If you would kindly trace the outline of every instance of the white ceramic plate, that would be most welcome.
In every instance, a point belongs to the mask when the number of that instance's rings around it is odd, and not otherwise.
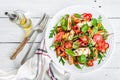
[[[114,46],[114,34],[110,36],[109,35],[108,42],[110,45],[109,49],[107,51],[106,57],[104,58],[104,62],[103,60],[98,66],[98,62],[96,62],[98,61],[94,62],[94,66],[92,67],[84,68],[81,70],[80,70],[75,67],[68,64],[68,62],[66,62],[64,66],[60,63],[59,62],[59,58],[56,57],[56,54],[54,50],[52,49],[50,49],[50,45],[53,43],[54,39],[55,38],[49,38],[50,30],[53,29],[53,28],[58,21],[59,21],[60,17],[66,14],[81,13],[91,13],[93,17],[97,18],[99,18],[97,17],[101,15],[102,17],[102,23],[109,33],[114,33],[112,27],[111,28],[110,24],[106,18],[98,12],[93,8],[91,8],[84,6],[73,6],[66,8],[60,11],[54,16],[50,22],[47,27],[45,38],[46,42],[46,46],[49,54],[56,64],[64,68],[65,69],[66,69],[72,73],[88,72],[93,71],[100,68],[100,67],[107,62],[110,57],[112,53]]]

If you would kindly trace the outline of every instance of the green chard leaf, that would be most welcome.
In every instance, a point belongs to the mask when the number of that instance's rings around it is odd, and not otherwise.
[[[74,52],[70,49],[65,49],[66,54],[67,54],[71,56],[75,56]]]
[[[84,24],[81,29],[83,33],[86,33],[87,32],[89,28],[88,24]]]

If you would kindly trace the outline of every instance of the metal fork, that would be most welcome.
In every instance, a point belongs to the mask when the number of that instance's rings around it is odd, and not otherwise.
[[[34,39],[32,43],[29,48],[29,49],[25,55],[21,62],[21,64],[24,64],[25,60],[26,61],[29,54],[33,45],[33,43],[34,43],[36,38],[41,31],[43,32],[43,30],[44,30],[49,18],[49,17],[46,13],[45,15],[42,22],[41,22],[39,26],[41,26],[36,28],[37,32],[36,30],[37,34]],[[38,48],[38,45],[37,46]],[[35,50],[36,50],[36,49],[35,48]]]

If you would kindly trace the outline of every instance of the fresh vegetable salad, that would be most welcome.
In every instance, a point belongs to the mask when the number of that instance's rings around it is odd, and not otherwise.
[[[71,15],[67,14],[63,16],[62,16],[58,22],[51,31],[49,37],[50,38],[56,37],[55,38],[54,43],[49,47],[51,47],[55,49],[57,57],[60,57],[59,60],[60,58],[59,62],[60,62],[64,65],[66,60],[70,65],[75,65],[76,67],[81,69],[83,66],[90,67],[94,66],[94,62],[97,61],[98,61],[98,65],[103,59],[103,57],[105,57],[107,49],[109,48],[109,43],[106,41],[108,36],[108,32],[107,31],[102,23],[102,17],[100,16],[97,18],[92,17],[92,14],[90,13],[85,13],[81,14],[77,13],[75,13]]]

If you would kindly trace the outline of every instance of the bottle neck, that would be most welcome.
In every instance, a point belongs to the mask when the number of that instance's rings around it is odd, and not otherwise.
[[[17,20],[18,16],[19,15],[14,14],[10,14],[7,12],[5,12],[5,16],[6,14],[12,22],[15,22]]]

